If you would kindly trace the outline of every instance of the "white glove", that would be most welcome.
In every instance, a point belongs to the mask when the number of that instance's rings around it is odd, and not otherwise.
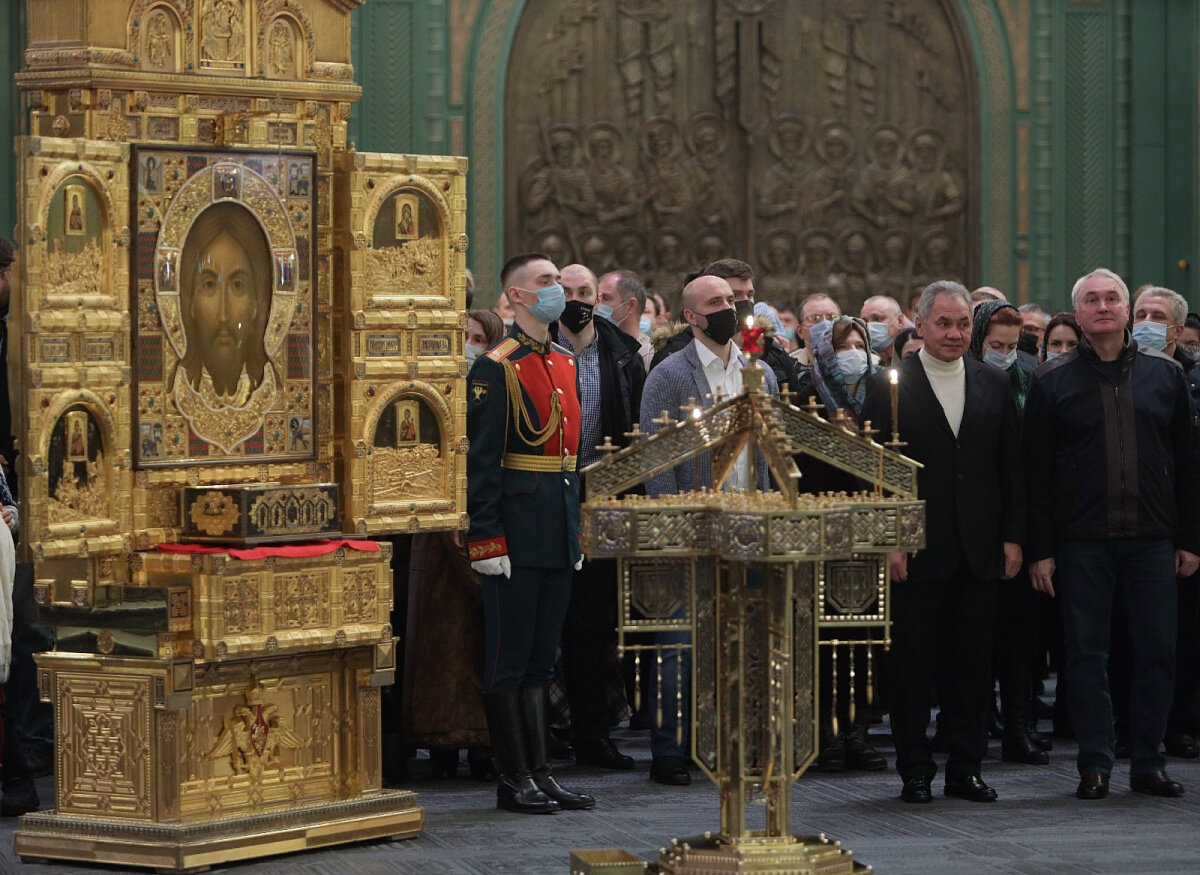
[[[584,562],[584,558],[582,557],[574,564],[574,570],[577,571],[581,570]]]
[[[483,575],[498,576],[502,574],[505,578],[511,578],[511,562],[507,554],[502,556],[470,562],[472,569]]]

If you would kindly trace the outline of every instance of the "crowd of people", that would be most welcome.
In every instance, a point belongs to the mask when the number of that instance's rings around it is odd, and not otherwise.
[[[566,757],[594,769],[631,770],[637,765],[609,736],[617,723],[650,730],[651,780],[670,786],[691,783],[687,708],[660,707],[653,699],[690,701],[688,667],[665,664],[649,702],[636,703],[616,643],[616,562],[585,559],[578,543],[584,481],[606,440],[620,447],[661,427],[660,412],[741,392],[749,359],[739,347],[739,328],[756,318],[774,328],[759,359],[764,387],[845,426],[898,434],[907,455],[921,463],[917,489],[926,506],[926,548],[889,556],[892,629],[877,701],[843,684],[823,647],[819,668],[820,769],[881,771],[889,762],[872,744],[872,725],[888,715],[904,802],[930,803],[938,753],[945,753],[944,794],[982,803],[998,797],[981,774],[990,734],[1001,740],[1002,759],[1034,765],[1049,763],[1053,737],[1038,731],[1038,719],[1053,717],[1054,735],[1077,739],[1080,799],[1104,798],[1117,758],[1129,757],[1129,785],[1136,792],[1169,797],[1185,792],[1166,772],[1166,757],[1200,757],[1200,319],[1174,290],[1145,285],[1133,297],[1118,274],[1097,268],[1074,283],[1070,310],[1051,314],[1033,302],[1016,307],[1000,290],[933,281],[906,303],[878,294],[847,314],[829,294],[811,294],[794,309],[758,299],[752,267],[734,258],[718,259],[687,276],[674,310],[634,272],[617,270],[598,277],[581,264],[559,266],[541,253],[526,253],[504,264],[496,308],[469,310],[466,326],[469,532],[420,534],[396,551],[407,626],[403,679],[385,700],[384,774],[403,781],[406,748],[430,748],[434,775],[453,776],[465,747],[472,778],[496,783],[498,807],[528,814],[592,808],[595,798],[559,783],[551,763]],[[38,741],[51,738],[31,673],[36,631],[29,581],[15,564],[11,545],[19,530],[6,380],[0,382],[0,577],[0,681],[5,675],[2,814],[21,814],[39,807],[32,777],[50,765]],[[642,486],[651,497],[703,488],[772,488],[765,462],[745,451],[718,484],[707,453],[656,475]],[[814,492],[861,488],[849,475],[799,455],[803,489]],[[13,247],[0,238],[0,309],[6,314]],[[1049,670],[1056,675],[1054,706],[1039,697]],[[890,405],[890,371],[897,373],[898,405]],[[663,662],[687,657],[668,647]]]
[[[629,710],[615,648],[616,570],[613,562],[585,560],[578,551],[578,505],[587,471],[606,438],[624,447],[635,429],[654,435],[659,412],[740,392],[745,366],[738,329],[752,316],[775,328],[760,360],[764,387],[846,425],[892,433],[889,370],[899,377],[898,436],[920,468],[918,491],[926,506],[926,548],[890,557],[892,628],[878,703],[844,687],[821,654],[818,769],[880,771],[889,763],[871,744],[871,723],[888,715],[904,802],[931,802],[936,752],[945,753],[944,794],[982,803],[998,797],[981,775],[990,733],[1001,740],[1002,759],[1034,765],[1049,763],[1053,740],[1036,727],[1053,713],[1054,734],[1078,741],[1079,799],[1103,798],[1117,757],[1128,757],[1133,791],[1175,797],[1185,792],[1167,773],[1165,755],[1196,758],[1200,708],[1196,645],[1200,551],[1200,320],[1171,289],[1143,286],[1133,300],[1120,276],[1100,268],[1080,278],[1071,291],[1071,310],[1052,314],[1033,302],[1016,307],[1000,290],[933,281],[906,303],[874,295],[848,315],[830,295],[812,294],[793,309],[757,299],[750,265],[722,258],[687,276],[675,311],[628,270],[597,276],[581,264],[558,266],[542,253],[528,253],[506,263],[494,311],[471,310],[468,326],[468,487],[471,528],[463,548],[481,582],[484,655],[481,685],[502,808],[533,813],[594,806],[594,798],[562,787],[549,767],[556,752],[598,769],[634,769],[608,733],[623,718],[650,731],[651,779],[670,786],[691,783],[687,711],[643,703],[657,719]],[[702,487],[770,489],[765,463],[744,451],[723,483],[715,484],[707,454],[650,478],[643,487],[652,497]],[[799,455],[804,490],[859,489],[848,475]],[[690,670],[664,664],[654,696],[689,701]],[[1053,707],[1039,696],[1051,671],[1057,676]],[[667,648],[663,662],[687,657]]]

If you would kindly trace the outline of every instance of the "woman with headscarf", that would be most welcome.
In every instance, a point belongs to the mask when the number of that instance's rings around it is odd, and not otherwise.
[[[1023,570],[1010,580],[1001,581],[996,620],[996,673],[1001,688],[1002,760],[1030,764],[1045,764],[1049,762],[1048,750],[1049,740],[1037,733],[1033,707],[1036,655],[1038,648],[1038,605],[1036,592],[1031,588],[1027,573]],[[1017,348],[1022,327],[1022,315],[1016,307],[1006,302],[988,300],[975,307],[969,355],[1004,372],[1009,377],[1010,394],[1018,409],[1023,410],[1030,383],[1030,375],[1017,363]]]
[[[878,660],[876,654],[869,654],[869,645],[837,645],[838,663],[847,667],[853,658],[855,683],[852,691],[849,670],[839,670],[835,685],[831,644],[819,647],[820,727],[818,769],[827,772],[841,771],[847,768],[865,771],[879,771],[887,768],[886,759],[871,746],[866,730],[874,707],[868,693]],[[847,315],[812,325],[812,382],[808,396],[823,405],[821,416],[830,421],[840,421],[852,428],[858,427],[868,377],[874,370],[867,327],[863,320]],[[802,473],[801,489],[807,492],[843,491],[852,492],[863,488],[862,483],[848,473],[802,454],[795,459]]]
[[[874,370],[870,350],[869,333],[863,320],[849,316],[841,316],[833,320],[821,322],[809,329],[813,342],[813,371],[814,391],[825,409],[826,419],[844,418],[851,427],[857,426],[866,392],[867,378]]]

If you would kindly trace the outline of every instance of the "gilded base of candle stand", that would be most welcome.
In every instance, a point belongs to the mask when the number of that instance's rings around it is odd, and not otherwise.
[[[687,840],[673,840],[671,846],[660,851],[657,872],[663,875],[711,875],[722,872],[752,872],[779,875],[847,875],[851,873],[870,874],[873,868],[854,861],[852,852],[842,848],[840,843],[821,836],[805,836],[750,838],[728,841],[721,838],[708,836]]]

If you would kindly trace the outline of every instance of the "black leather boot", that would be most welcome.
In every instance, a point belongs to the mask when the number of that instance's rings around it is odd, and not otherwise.
[[[851,770],[866,771],[881,771],[887,769],[887,759],[873,748],[867,736],[867,728],[864,724],[856,723],[848,732],[844,733],[844,745],[846,764]]]
[[[497,807],[518,813],[549,814],[559,812],[560,805],[540,790],[534,782],[531,773],[519,692],[512,692],[484,694],[483,701],[499,775],[497,790]]]
[[[520,691],[521,706],[523,715],[526,741],[533,780],[538,789],[564,809],[577,810],[594,808],[596,802],[593,796],[574,792],[563,787],[554,778],[549,762],[547,688],[543,686],[523,686]]]
[[[1003,761],[1035,765],[1042,765],[1049,763],[1049,754],[1038,745],[1029,735],[1026,718],[1010,714],[1005,717],[1002,744],[1002,757]]]
[[[843,735],[835,735],[830,724],[821,728],[819,735],[819,749],[816,764],[818,772],[840,772],[845,771],[847,763],[846,758],[846,748]]]

